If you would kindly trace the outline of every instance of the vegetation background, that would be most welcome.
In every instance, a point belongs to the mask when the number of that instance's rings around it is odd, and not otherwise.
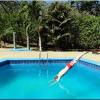
[[[35,47],[41,51],[44,50],[71,50],[75,50],[79,49],[82,50],[95,49],[99,49],[100,47],[100,1],[94,0],[96,1],[74,1],[70,0],[72,1],[64,1],[66,2],[61,1],[57,1],[49,3],[48,3],[44,1],[0,1],[0,42],[1,47],[7,47],[6,43],[13,44],[13,32],[16,32],[16,44],[24,47],[27,46],[28,50],[31,47]]]

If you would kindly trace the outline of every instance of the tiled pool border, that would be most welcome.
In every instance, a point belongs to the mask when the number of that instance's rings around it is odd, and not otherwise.
[[[26,64],[39,63],[37,62],[42,63],[40,62],[44,63],[48,63],[46,62],[51,63],[66,63],[72,60],[74,58],[47,58],[49,59],[43,58],[10,58],[6,59],[0,59],[0,66],[2,66],[8,64]],[[100,62],[97,62],[92,60],[84,59],[83,58],[79,60],[79,63],[89,66],[96,67],[96,68],[100,68]]]

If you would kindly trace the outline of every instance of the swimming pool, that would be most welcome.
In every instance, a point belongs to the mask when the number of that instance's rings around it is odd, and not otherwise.
[[[51,85],[51,82],[52,80],[61,69],[65,67],[66,63],[67,63],[72,60],[70,59],[51,59],[45,60],[47,59],[41,59],[25,60],[19,59],[21,60],[15,59],[12,59],[8,60],[4,60],[0,62],[0,99],[97,99],[99,98],[100,100],[100,65],[95,63],[86,62],[85,60],[80,60],[76,65],[75,63],[74,67],[69,70],[62,78],[57,84]]]

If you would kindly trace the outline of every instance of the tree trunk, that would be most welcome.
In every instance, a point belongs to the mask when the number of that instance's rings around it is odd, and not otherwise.
[[[39,26],[38,32],[39,38],[39,51],[42,51],[42,40],[41,35],[43,31],[43,26]]]
[[[29,50],[30,49],[29,40],[29,34],[27,34],[27,49]]]
[[[13,32],[13,41],[14,49],[16,49],[16,35],[15,37],[16,33],[17,32]]]
[[[38,31],[39,37],[39,51],[42,51],[42,45],[41,36],[39,32]]]
[[[28,30],[31,24],[32,23],[29,23],[26,28],[26,32],[27,40],[27,49],[30,50],[29,39],[29,37]]]

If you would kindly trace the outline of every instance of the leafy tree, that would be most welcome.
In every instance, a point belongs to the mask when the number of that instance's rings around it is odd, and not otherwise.
[[[38,33],[40,32],[35,30],[39,28],[36,27],[39,27],[40,23],[39,19],[38,21],[40,15],[41,14],[39,14],[42,9],[41,6],[42,6],[42,2],[34,1],[30,2],[31,3],[27,2],[22,2],[21,5],[22,5],[20,11],[19,15],[23,16],[21,17],[24,18],[23,23],[24,23],[23,26],[25,30],[25,32],[27,36],[27,46],[29,49],[29,35],[32,35],[31,31],[32,33],[33,31],[33,37],[34,35],[34,34],[38,32]]]
[[[74,7],[78,9],[80,11],[87,11],[89,13],[93,15],[99,16],[100,14],[100,1],[98,0],[94,0],[96,1],[72,1],[70,2],[72,7]]]
[[[48,44],[49,45],[57,47],[63,50],[65,50],[73,48],[99,48],[100,42],[99,37],[100,39],[100,20],[99,14],[100,16],[100,3],[97,1],[71,1],[71,6],[69,5],[69,1],[68,3],[64,2],[56,2],[52,3],[49,5],[44,6],[45,3],[41,1],[0,1],[0,40],[5,42],[12,43],[13,37],[12,33],[15,32],[17,33],[16,39],[18,44],[24,45],[25,44],[26,46],[26,35],[27,37],[27,48],[29,49],[31,44],[32,45],[34,44],[38,46],[40,51],[43,49],[47,49]]]
[[[9,43],[8,38],[11,38],[9,39],[11,42],[12,38],[11,40],[12,34],[13,30],[14,31],[16,25],[15,21],[16,23],[16,17],[15,17],[18,5],[18,3],[13,1],[10,2],[6,1],[0,1],[1,16],[1,17],[3,21],[2,26],[2,31],[1,40],[5,41],[5,39],[7,43],[8,41]]]
[[[99,48],[100,44],[100,17],[97,17],[89,15],[87,15],[83,16],[83,17],[80,24],[80,43],[82,48],[89,49]]]
[[[47,13],[45,17],[46,18],[45,25],[45,26],[48,31],[48,40],[52,40],[51,41],[52,44],[61,48],[64,50],[68,49],[66,48],[71,48],[75,47],[76,43],[77,44],[76,40],[78,33],[78,22],[77,17],[79,13],[74,9],[70,8],[70,6],[62,3],[54,2],[56,3],[52,3],[48,9]]]

